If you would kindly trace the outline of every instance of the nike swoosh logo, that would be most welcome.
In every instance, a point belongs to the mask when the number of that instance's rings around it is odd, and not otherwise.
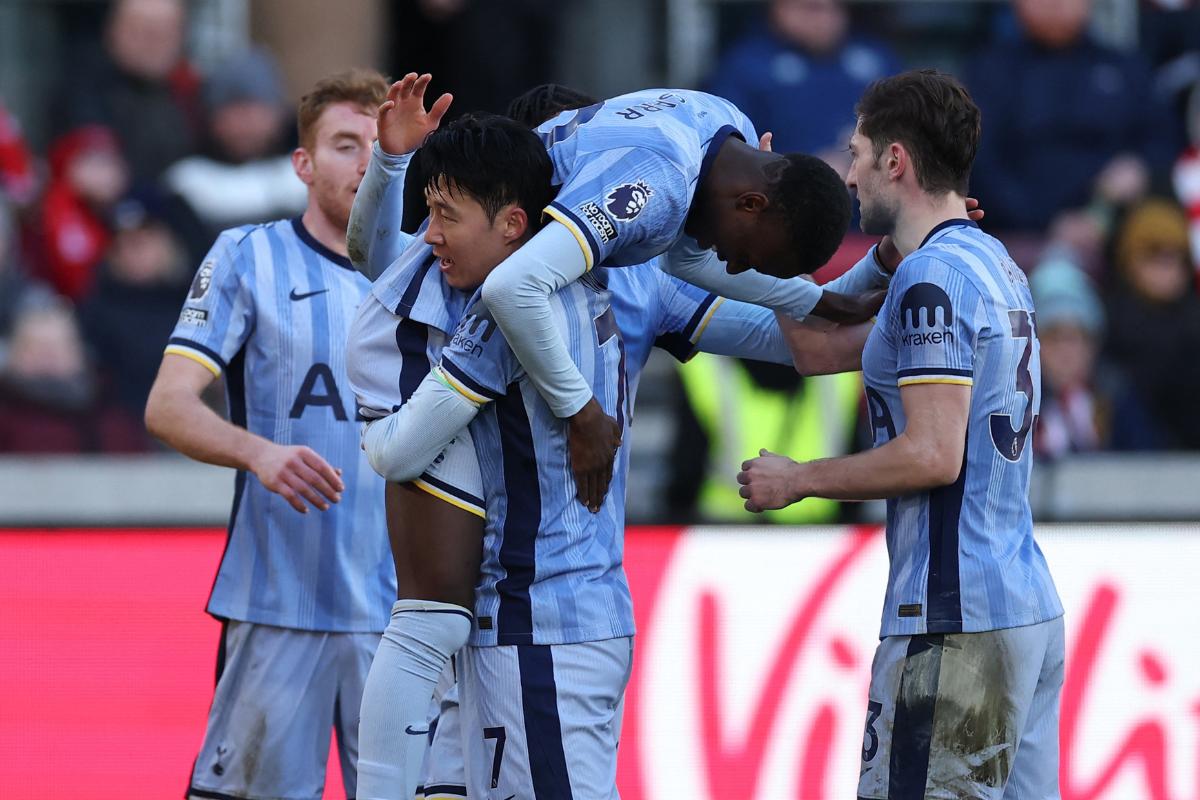
[[[297,290],[293,288],[291,291],[289,296],[292,301],[297,301],[328,292],[329,288],[301,294],[297,293]]]
[[[410,724],[405,730],[406,734],[415,735],[426,735],[430,732],[428,729],[424,730],[414,730]]]

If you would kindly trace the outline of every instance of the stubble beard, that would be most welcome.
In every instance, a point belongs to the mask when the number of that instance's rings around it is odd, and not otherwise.
[[[332,225],[339,230],[344,231],[348,230],[349,220],[352,205],[336,198],[335,191],[331,190],[328,194],[324,193],[319,194],[317,198],[317,204],[323,214]]]
[[[893,233],[897,217],[898,210],[887,206],[883,202],[870,205],[863,204],[860,199],[860,227],[863,233],[870,235],[876,235],[881,236]]]

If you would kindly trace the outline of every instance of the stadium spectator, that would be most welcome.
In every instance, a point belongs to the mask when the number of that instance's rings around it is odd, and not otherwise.
[[[18,311],[8,352],[0,371],[0,452],[45,453],[134,452],[146,449],[148,442],[138,422],[105,399],[99,381],[88,359],[74,316],[66,303],[57,300],[49,303],[43,301],[27,303]]]
[[[1166,437],[1165,446],[1172,449],[1200,449],[1200,417],[1196,416],[1196,399],[1200,394],[1200,300],[1193,288],[1192,269],[1189,259],[1187,222],[1184,212],[1174,201],[1152,198],[1134,207],[1117,230],[1114,245],[1115,272],[1107,299],[1108,333],[1105,350],[1115,363],[1124,368],[1146,399],[1150,411],[1162,426]]]
[[[1104,309],[1086,274],[1062,251],[1050,254],[1034,271],[1030,283],[1037,315],[1042,373],[1042,409],[1034,435],[1035,456],[1044,460],[1054,460],[1073,453],[1107,450],[1152,450],[1161,445],[1161,435],[1131,383],[1120,369],[1098,358],[1104,330]]]
[[[1180,155],[1173,168],[1173,183],[1175,192],[1186,209],[1189,220],[1189,232],[1193,265],[1200,271],[1200,77],[1187,92],[1186,110],[1185,114],[1189,145]],[[1200,283],[1200,273],[1196,279]]]
[[[552,80],[558,70],[556,60],[563,45],[562,22],[569,5],[558,0],[508,0],[504,2],[481,2],[470,0],[403,0],[395,3],[393,52],[398,55],[389,66],[399,75],[414,69],[436,75],[433,92],[453,91],[456,109],[502,112],[509,100],[532,86]]]
[[[1153,90],[1171,105],[1177,141],[1185,142],[1190,138],[1186,128],[1187,104],[1189,100],[1189,90],[1200,77],[1200,6],[1190,0],[1145,0],[1139,12],[1138,46],[1154,67],[1155,73]]]
[[[709,523],[760,523],[766,521],[788,524],[827,523],[838,520],[839,502],[831,500],[814,500],[757,516],[745,510],[743,501],[733,489],[732,479],[744,460],[756,456],[760,447],[809,459],[843,456],[852,446],[862,386],[858,373],[801,377],[793,367],[699,353],[678,368],[683,388],[676,406],[677,425],[667,499],[673,519]]]
[[[116,401],[136,419],[143,412],[165,345],[178,319],[180,306],[191,277],[187,251],[174,231],[169,198],[144,191],[121,201],[113,211],[114,233],[105,262],[99,267],[95,287],[81,306],[80,317],[86,339],[96,355],[98,367],[114,388]]]
[[[43,203],[39,228],[42,265],[46,278],[57,291],[74,300],[80,299],[91,287],[94,269],[107,249],[111,236],[108,226],[108,215],[113,205],[126,191],[129,181],[127,165],[120,152],[117,141],[110,130],[101,126],[89,125],[75,130],[58,139],[52,146],[49,154],[51,178]]]
[[[986,200],[988,229],[1043,234],[1050,228],[1066,234],[1085,250],[1095,248],[1103,235],[1104,214],[1089,216],[1083,209],[1094,202],[1099,210],[1135,200],[1145,192],[1153,170],[1166,169],[1172,156],[1172,129],[1165,105],[1155,101],[1149,89],[1151,78],[1148,64],[1137,54],[1119,52],[1093,41],[1087,30],[1092,0],[1013,0],[1021,35],[1010,41],[999,41],[977,57],[969,72],[969,86],[988,123],[972,176],[971,191]]]
[[[167,166],[196,151],[199,129],[198,98],[200,78],[185,59],[183,50],[187,8],[181,0],[114,0],[104,31],[103,47],[82,54],[65,80],[65,87],[56,96],[63,98],[61,130],[69,130],[87,124],[101,124],[113,129],[136,183],[157,179]]]
[[[20,260],[18,242],[18,232],[16,217],[10,204],[0,194],[0,362],[3,361],[6,342],[18,309],[27,299],[27,293],[38,291],[49,294],[48,288],[30,281]]]
[[[34,201],[38,187],[38,182],[32,155],[23,137],[17,121],[0,101],[0,194],[7,196],[12,203],[22,207],[27,206]]]
[[[270,53],[257,48],[222,62],[204,84],[203,96],[208,116],[204,152],[187,157],[171,166],[164,175],[164,182],[190,206],[207,229],[205,238],[211,240],[224,228],[298,215],[305,209],[306,187],[296,176],[291,163],[284,92],[278,68]]]
[[[733,102],[749,116],[759,130],[774,132],[773,149],[782,152],[800,151],[818,155],[844,175],[849,164],[847,144],[854,130],[853,105],[870,82],[900,70],[896,56],[884,43],[851,32],[843,0],[771,0],[766,19],[744,37],[736,41],[720,61],[709,82],[708,90]]]

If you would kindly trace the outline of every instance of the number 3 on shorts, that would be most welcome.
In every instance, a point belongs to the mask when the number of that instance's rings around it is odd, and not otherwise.
[[[879,738],[874,726],[882,711],[882,703],[875,701],[868,701],[868,715],[864,735],[862,753],[862,759],[865,763],[873,760],[879,750]]]

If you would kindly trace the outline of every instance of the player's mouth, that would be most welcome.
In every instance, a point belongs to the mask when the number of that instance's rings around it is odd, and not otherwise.
[[[434,256],[439,258],[439,270],[444,273],[448,272],[454,268],[454,260],[450,258],[437,254],[435,250]]]

